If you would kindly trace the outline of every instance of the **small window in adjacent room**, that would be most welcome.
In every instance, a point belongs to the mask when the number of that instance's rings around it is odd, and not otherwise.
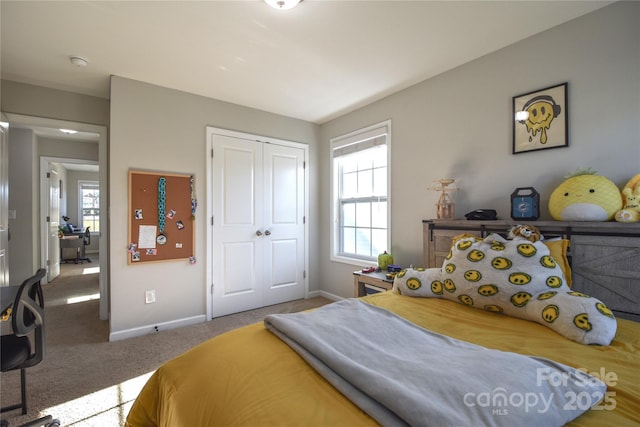
[[[377,262],[377,255],[390,249],[389,160],[389,150],[391,122],[387,121],[342,136],[331,139],[331,171],[333,182],[331,195],[333,220],[331,260],[366,265]]]
[[[99,195],[100,197],[99,184],[97,181],[78,181],[79,191],[79,204],[80,211],[79,215],[81,228],[86,230],[86,227],[90,227],[90,231],[93,233],[100,231],[100,220]]]

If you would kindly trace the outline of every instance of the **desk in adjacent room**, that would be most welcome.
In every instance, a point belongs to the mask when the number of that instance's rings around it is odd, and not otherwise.
[[[81,236],[83,235],[75,234],[73,235],[65,235],[60,238],[60,258],[61,262],[68,262],[72,261],[76,263],[80,260],[81,256],[81,251],[84,245],[84,241]],[[68,256],[72,252],[73,250],[73,256]],[[67,256],[64,255],[66,251]]]

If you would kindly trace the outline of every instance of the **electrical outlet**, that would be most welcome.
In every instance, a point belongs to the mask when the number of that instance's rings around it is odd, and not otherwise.
[[[153,290],[146,290],[145,293],[145,302],[146,304],[155,303],[156,301],[156,293],[155,289]]]

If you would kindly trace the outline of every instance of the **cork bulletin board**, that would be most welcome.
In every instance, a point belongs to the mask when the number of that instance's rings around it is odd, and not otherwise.
[[[176,260],[187,260],[191,263],[195,262],[194,252],[195,248],[194,234],[195,228],[195,214],[197,203],[195,197],[195,184],[193,175],[129,170],[129,231],[128,264]]]

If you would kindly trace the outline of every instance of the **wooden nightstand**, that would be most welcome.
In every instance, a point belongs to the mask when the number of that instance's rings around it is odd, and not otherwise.
[[[391,289],[393,285],[393,279],[387,279],[386,276],[387,272],[385,271],[368,273],[364,273],[361,271],[356,271],[353,273],[354,277],[354,291],[355,297],[366,296],[366,288],[369,287],[376,291],[383,291]]]

